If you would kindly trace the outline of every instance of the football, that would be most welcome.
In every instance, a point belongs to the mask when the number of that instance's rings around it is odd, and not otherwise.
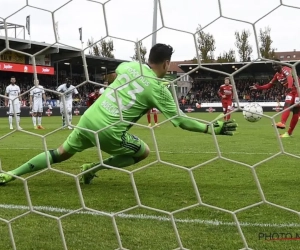
[[[263,108],[257,103],[249,103],[243,107],[243,115],[246,120],[250,122],[255,122],[259,121],[262,117],[263,113]]]

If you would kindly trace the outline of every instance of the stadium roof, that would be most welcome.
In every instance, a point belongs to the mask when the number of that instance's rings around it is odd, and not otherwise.
[[[235,72],[237,68],[238,69],[244,66],[250,62],[234,62],[230,63],[205,63],[201,66],[211,69],[225,72],[230,74]],[[252,62],[252,64],[243,70],[242,69],[241,74],[244,73],[260,73],[273,72],[271,65],[271,62],[263,61],[255,61],[257,62]],[[182,69],[186,73],[198,67],[198,64],[179,64],[178,67]],[[216,73],[202,69],[200,69],[190,75],[192,76],[190,77],[194,77],[198,75],[200,76],[202,74],[218,75],[220,74]],[[283,61],[284,63],[288,63],[293,64],[298,61]],[[297,71],[300,71],[300,65],[297,65]]]
[[[66,63],[71,64],[73,72],[77,72],[79,73],[83,71],[82,68],[83,65],[81,51],[82,50],[71,47],[66,46],[62,46],[59,44],[52,45],[44,42],[38,42],[20,39],[14,38],[9,38],[9,45],[11,49],[18,50],[30,54],[34,54],[45,49],[47,49],[40,54],[51,54],[51,62],[53,67],[57,62],[59,65],[59,69],[69,69],[70,66],[65,64]],[[121,63],[125,61],[111,58],[102,57],[98,56],[86,55],[86,61],[89,69],[92,73],[101,71],[101,67],[105,67],[104,72],[110,73],[115,71],[116,67]],[[5,48],[5,37],[0,36],[0,52]]]

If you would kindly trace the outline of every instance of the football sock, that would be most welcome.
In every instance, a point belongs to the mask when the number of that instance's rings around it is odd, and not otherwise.
[[[158,117],[156,113],[154,113],[154,122],[157,123],[158,121]]]
[[[290,122],[290,126],[288,130],[288,134],[291,135],[292,135],[293,131],[295,128],[298,122],[299,118],[299,114],[297,113],[298,114],[293,114],[292,118]]]
[[[65,126],[65,117],[63,115],[62,118],[63,126]]]
[[[41,125],[42,117],[38,116],[40,117],[37,117],[39,127]]]
[[[287,108],[289,107],[285,107],[283,108],[287,110],[283,112],[281,118],[281,123],[286,124],[286,122],[290,114],[290,109]]]
[[[10,114],[8,118],[9,118],[9,125],[12,126],[12,116]]]
[[[151,122],[151,116],[149,111],[147,114],[147,118],[149,125]]]
[[[231,117],[231,114],[227,114],[226,117],[226,121],[229,121]]]
[[[20,114],[17,114],[17,123],[19,126],[20,122]]]
[[[34,116],[32,116],[32,119],[34,127],[36,126],[36,117]]]
[[[59,155],[57,151],[58,150],[49,150],[46,155],[46,153],[44,152],[34,157],[24,164],[17,168],[13,170],[8,172],[14,175],[19,176],[32,172],[47,168],[47,156],[49,159],[50,164],[61,162],[59,159]]]
[[[69,122],[71,125],[72,121],[72,113],[70,113],[68,114],[69,118]]]

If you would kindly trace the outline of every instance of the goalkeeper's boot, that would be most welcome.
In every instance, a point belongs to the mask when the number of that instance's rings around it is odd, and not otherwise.
[[[288,132],[283,133],[285,134],[280,135],[281,138],[290,138],[291,136],[291,134],[290,136]]]
[[[4,173],[0,173],[0,185],[4,185],[9,182],[15,179],[10,175]]]
[[[37,128],[38,130],[38,126],[34,126],[35,131]]]
[[[98,176],[95,175],[95,171],[90,171],[86,173],[81,176],[80,181],[83,184],[90,184],[93,178]],[[91,163],[89,164],[85,164],[81,166],[81,172],[87,171],[88,170],[92,168],[98,164],[96,163]]]
[[[279,129],[285,129],[286,128],[285,124],[281,123],[283,122],[278,122],[277,124],[276,122],[276,127]]]

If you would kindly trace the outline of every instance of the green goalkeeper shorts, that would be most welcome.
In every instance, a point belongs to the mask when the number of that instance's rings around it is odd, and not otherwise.
[[[132,135],[125,131],[123,132],[117,133],[110,128],[100,132],[97,137],[99,141],[100,147],[101,150],[111,155],[130,155],[138,157],[144,154],[147,146],[143,141],[136,136]],[[64,150],[70,154],[74,154],[78,152],[81,152],[89,148],[97,146],[95,134],[85,130],[79,129],[83,128],[95,131],[99,130],[99,128],[91,128],[90,124],[86,118],[82,117],[79,122],[77,126],[79,128],[75,128],[63,144]]]

